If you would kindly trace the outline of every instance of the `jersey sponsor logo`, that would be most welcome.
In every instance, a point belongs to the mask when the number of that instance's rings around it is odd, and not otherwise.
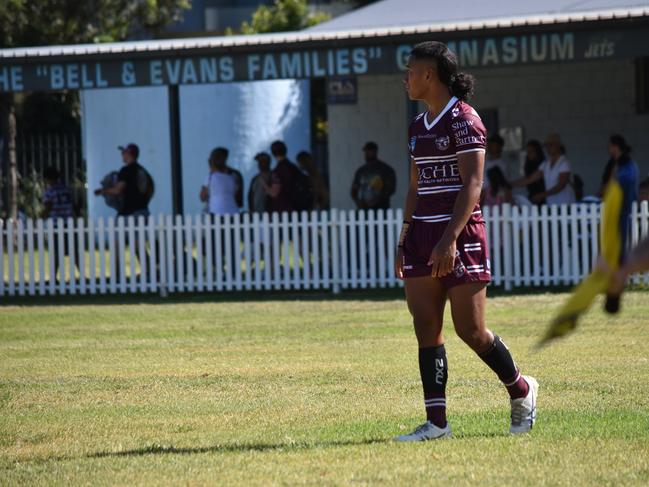
[[[416,144],[417,138],[418,137],[414,136],[410,138],[410,148],[411,152],[414,152]]]
[[[444,359],[436,358],[435,361],[435,367],[436,371],[435,380],[436,384],[441,385],[443,384],[444,372]]]
[[[442,182],[447,179],[452,179],[453,181],[460,176],[458,163],[452,163],[450,164],[436,164],[425,167],[418,168],[418,179],[420,183]]]
[[[450,138],[447,136],[442,136],[435,139],[435,143],[438,150],[442,151],[447,150],[450,144]]]
[[[458,121],[454,122],[450,125],[454,131],[460,130],[458,129],[466,128],[470,127],[474,125],[474,121],[472,120],[460,120]]]
[[[484,136],[465,135],[461,135],[455,134],[455,141],[456,147],[459,147],[472,144],[484,144]]]

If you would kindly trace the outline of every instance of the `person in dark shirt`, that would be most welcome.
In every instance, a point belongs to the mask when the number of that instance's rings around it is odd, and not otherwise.
[[[265,152],[260,152],[253,158],[257,161],[259,172],[251,181],[248,196],[248,206],[250,212],[263,213],[269,211],[270,207],[270,200],[264,188],[270,186],[271,182],[271,158],[269,154]]]
[[[541,143],[537,140],[529,140],[526,146],[526,157],[524,165],[524,173],[525,177],[529,177],[537,171],[542,163],[545,161],[545,157]],[[545,192],[545,185],[543,179],[537,181],[527,185],[528,199],[532,202],[535,195]],[[545,199],[536,202],[538,206],[545,204]]]
[[[390,208],[390,197],[395,192],[396,184],[396,176],[394,170],[386,163],[378,159],[378,145],[373,142],[367,142],[363,148],[365,164],[356,171],[351,189],[351,196],[355,203],[358,209],[386,209]]]
[[[130,143],[125,146],[119,146],[124,166],[119,171],[116,184],[112,187],[96,189],[95,195],[106,195],[123,196],[123,201],[121,207],[118,211],[118,216],[126,217],[130,216],[137,217],[141,216],[148,217],[149,213],[148,204],[153,194],[153,181],[147,171],[137,162],[139,155],[139,148],[135,143]],[[128,242],[134,245],[136,258],[140,261],[147,256],[141,256],[136,236],[135,242]],[[116,259],[116,267],[120,268],[118,255]],[[144,252],[148,255],[149,251],[146,247]]]
[[[119,146],[118,148],[121,152],[124,165],[118,173],[117,184],[111,188],[103,188],[95,190],[95,195],[108,195],[123,196],[123,203],[121,208],[118,212],[118,216],[149,216],[148,204],[151,194],[148,192],[153,188],[147,188],[146,185],[152,185],[152,182],[144,182],[143,179],[147,174],[143,167],[138,163],[139,149],[136,144],[131,143],[125,146]]]
[[[600,192],[600,196],[603,195],[606,186],[610,180],[616,173],[622,176],[621,183],[625,192],[625,207],[628,199],[634,201],[638,199],[638,185],[639,173],[637,165],[631,158],[631,148],[622,135],[612,135],[609,139],[608,147],[609,159],[603,172]]]
[[[309,182],[311,200],[308,210],[322,210],[329,207],[329,191],[326,183],[317,166],[312,154],[306,151],[301,151],[296,157],[298,166],[307,177]]]
[[[276,166],[273,170],[271,176],[271,182],[270,186],[266,186],[266,192],[270,198],[270,210],[273,212],[288,212],[296,210],[291,193],[298,169],[287,157],[287,148],[284,142],[277,140],[271,144],[271,153],[277,162]]]

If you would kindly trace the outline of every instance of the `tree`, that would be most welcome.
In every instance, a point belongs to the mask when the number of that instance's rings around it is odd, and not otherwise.
[[[191,0],[0,0],[0,48],[119,41],[131,38],[143,38],[159,34],[165,26],[181,18],[184,10],[191,7]],[[16,219],[17,177],[15,165],[10,163],[10,147],[15,147],[15,130],[11,133],[10,128],[15,121],[10,119],[15,112],[15,99],[11,93],[0,93],[0,180],[0,185],[3,179],[2,168],[7,167],[9,185],[8,197],[9,216]],[[27,113],[58,113],[54,118],[65,120],[63,113],[73,105],[68,94],[36,95],[26,97],[25,105]],[[43,127],[48,125],[39,119],[47,117],[35,117]],[[0,205],[4,204],[0,197]]]
[[[157,34],[171,22],[181,19],[183,11],[191,7],[191,0],[88,0],[84,1],[72,0],[0,0],[0,47],[11,47],[120,41],[129,38],[141,38]]]
[[[260,5],[253,14],[250,22],[245,21],[241,24],[240,31],[241,34],[248,34],[278,32],[295,31],[309,27],[330,19],[330,15],[323,12],[310,12],[306,0],[275,0],[273,6]]]

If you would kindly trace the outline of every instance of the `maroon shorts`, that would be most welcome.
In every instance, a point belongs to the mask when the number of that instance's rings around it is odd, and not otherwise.
[[[440,278],[447,288],[463,284],[478,282],[490,283],[491,277],[485,223],[468,223],[459,235],[456,244],[457,251],[453,272]],[[442,236],[448,222],[429,223],[414,220],[410,225],[403,248],[403,273],[405,279],[432,275],[432,268],[428,263],[431,252]]]

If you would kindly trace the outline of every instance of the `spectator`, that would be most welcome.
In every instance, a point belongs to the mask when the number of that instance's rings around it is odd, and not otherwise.
[[[356,171],[351,189],[351,196],[355,203],[358,209],[390,209],[390,196],[395,193],[396,183],[396,176],[394,170],[386,163],[378,159],[378,145],[374,142],[369,141],[363,147],[365,163]]]
[[[507,181],[499,166],[495,166],[487,171],[488,186],[483,192],[484,197],[482,204],[486,206],[499,206],[506,203],[513,204],[512,187]]]
[[[149,173],[138,163],[139,149],[136,144],[130,143],[128,145],[117,147],[121,152],[122,158],[124,165],[118,173],[117,182],[114,186],[106,188],[100,188],[95,191],[95,195],[121,196],[123,199],[120,209],[118,211],[118,216],[148,216],[149,212],[148,205],[154,193],[154,183]]]
[[[609,139],[608,149],[610,157],[603,176],[603,184],[608,184],[609,180],[613,178],[617,179],[623,191],[623,202],[622,215],[628,216],[621,221],[623,241],[624,243],[629,233],[630,221],[629,215],[631,214],[633,203],[638,200],[638,181],[639,171],[637,165],[630,157],[631,149],[621,135],[612,135]]]
[[[234,214],[238,212],[240,207],[237,202],[236,197],[239,186],[235,175],[229,172],[226,162],[228,152],[226,148],[218,147],[212,151],[208,160],[210,169],[210,172],[201,188],[200,195],[201,201],[207,202],[208,212],[214,215]]]
[[[259,173],[252,179],[248,194],[248,206],[250,212],[254,212],[261,213],[270,211],[270,199],[264,188],[271,184],[271,158],[269,154],[265,152],[260,152],[253,158],[257,161]]]
[[[602,196],[606,185],[613,175],[617,173],[618,179],[622,178],[621,183],[628,183],[629,187],[625,189],[625,194],[628,192],[634,199],[637,199],[637,188],[639,175],[639,171],[637,165],[630,156],[631,149],[622,135],[612,135],[609,139],[608,148],[609,160],[604,169],[599,195]]]
[[[545,199],[547,204],[551,205],[562,204],[569,204],[575,202],[575,198],[573,190],[570,184],[571,172],[570,164],[565,156],[565,148],[558,134],[549,134],[544,145],[548,154],[549,158],[540,165],[536,172],[529,176],[520,179],[512,183],[513,186],[519,187],[526,186],[542,179],[543,179],[546,190],[541,193],[537,193],[532,200],[533,203],[537,203]]]
[[[73,194],[70,188],[61,181],[59,171],[54,167],[49,167],[44,170],[45,189],[43,195],[42,202],[44,207],[42,217],[46,219],[53,219],[58,226],[58,219],[66,219],[74,216]],[[54,263],[54,274],[53,279],[56,275],[59,267],[59,248],[58,239],[55,235],[50,255]],[[67,235],[64,241],[64,257],[69,254],[69,245]],[[77,270],[79,267],[79,257],[75,252],[75,263]],[[62,270],[60,280],[64,280],[64,272]]]
[[[649,178],[647,178],[640,182],[639,186],[638,201],[649,201]]]
[[[485,166],[485,176],[489,170],[494,167],[499,167],[504,177],[507,178],[507,168],[505,162],[502,158],[502,156],[504,145],[504,140],[499,134],[495,134],[487,139]],[[483,181],[483,189],[488,185],[488,177],[485,177]]]
[[[297,161],[299,168],[309,177],[309,185],[312,198],[312,202],[309,209],[321,210],[329,207],[329,196],[327,186],[312,156],[309,152],[303,151],[297,155]]]
[[[95,190],[95,195],[114,197],[119,200],[118,216],[149,217],[148,205],[154,193],[154,181],[146,169],[138,163],[139,149],[135,143],[130,143],[125,146],[119,146],[124,166],[118,172],[116,184],[110,187],[106,187]],[[135,241],[128,243],[134,247],[136,258],[141,262],[146,256],[140,256],[140,247],[136,236]],[[119,256],[116,256],[116,268],[120,269]],[[149,251],[146,247],[145,252],[147,256]]]
[[[237,170],[231,167],[227,164],[227,160],[229,155],[229,151],[226,148],[218,147],[219,153],[218,157],[222,157],[224,161],[225,169],[226,174],[233,176],[236,184],[235,199],[238,208],[243,208],[243,188],[244,186],[242,174]]]
[[[284,142],[277,140],[271,144],[271,153],[277,162],[276,166],[271,175],[271,185],[264,188],[271,201],[271,212],[281,212],[298,210],[296,202],[296,185],[300,171],[287,157],[287,148]]]
[[[545,160],[545,157],[541,143],[537,140],[534,139],[529,141],[526,146],[526,157],[523,170],[524,170],[524,176],[528,177],[536,172]],[[539,180],[528,185],[527,186],[528,198],[530,201],[534,200],[536,195],[545,192],[545,185],[543,180],[539,178]],[[540,199],[537,204],[541,205],[545,203],[545,199]]]

